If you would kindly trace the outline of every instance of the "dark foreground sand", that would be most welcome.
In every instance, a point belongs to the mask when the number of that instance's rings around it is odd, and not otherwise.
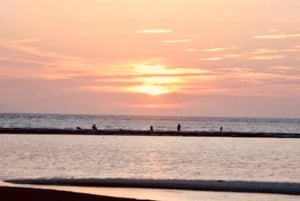
[[[50,190],[38,189],[29,188],[11,187],[1,187],[0,185],[0,201],[137,201],[136,199],[122,198],[116,198],[104,196],[92,195],[80,193],[76,193],[63,191]]]

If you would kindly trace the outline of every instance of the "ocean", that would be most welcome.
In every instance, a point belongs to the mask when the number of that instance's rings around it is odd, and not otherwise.
[[[30,135],[0,134],[0,179],[45,178],[114,178],[137,179],[156,179],[215,180],[263,181],[290,182],[300,182],[300,139],[262,138],[238,138],[180,137],[146,136],[126,136],[60,135]]]
[[[93,123],[97,125],[98,129],[113,130],[119,129],[140,130],[149,130],[151,124],[155,130],[160,130],[167,131],[176,130],[176,127],[180,122],[182,131],[219,131],[220,127],[223,126],[223,131],[246,132],[263,132],[286,133],[300,133],[300,119],[291,119],[283,118],[279,119],[271,118],[230,118],[196,117],[183,117],[151,116],[126,116],[98,115],[71,115],[49,114],[0,114],[0,127],[7,128],[48,128],[71,129],[76,129],[76,127],[80,127],[84,129],[88,129],[92,127]]]
[[[0,134],[0,180],[21,179],[102,179],[111,180],[115,179],[140,180],[162,180],[174,181],[183,180],[192,182],[196,180],[264,182],[283,182],[300,183],[300,138],[238,138],[210,137],[150,136],[114,136],[92,135],[62,135]],[[101,129],[121,129],[148,130],[150,125],[159,130],[175,130],[178,123],[182,124],[182,130],[193,131],[217,131],[221,125],[225,131],[262,132],[300,133],[300,119],[227,118],[183,117],[155,117],[131,116],[63,115],[19,114],[0,114],[0,127],[7,128],[51,128],[74,129],[78,126],[89,129],[94,123]]]

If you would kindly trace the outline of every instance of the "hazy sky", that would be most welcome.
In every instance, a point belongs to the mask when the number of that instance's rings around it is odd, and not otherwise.
[[[96,114],[175,115],[210,116],[279,117],[300,117],[300,0],[138,0],[0,0],[0,112],[71,113]]]

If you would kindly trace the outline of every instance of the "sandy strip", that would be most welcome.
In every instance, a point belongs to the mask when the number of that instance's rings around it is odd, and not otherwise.
[[[228,132],[210,131],[212,132],[206,131],[164,131],[156,130],[158,131],[142,130],[126,130],[122,129],[112,130],[100,130],[82,129],[78,130],[72,129],[58,129],[36,128],[0,128],[0,134],[45,134],[50,135],[48,134],[55,135],[57,134],[62,135],[109,135],[132,136],[178,136],[189,137],[187,136],[196,137],[245,137],[250,138],[248,137],[254,138],[252,137],[261,138],[300,138],[300,133],[274,133],[252,132]]]

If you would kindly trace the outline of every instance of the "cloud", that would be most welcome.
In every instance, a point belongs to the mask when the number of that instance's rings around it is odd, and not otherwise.
[[[207,49],[203,49],[200,51],[207,52],[221,52],[226,50],[226,48],[209,48]]]
[[[284,55],[258,55],[260,56],[255,56],[247,58],[250,60],[275,60],[284,58]]]
[[[189,39],[179,39],[177,40],[163,40],[159,42],[164,43],[168,43],[170,44],[175,43],[173,44],[180,43],[184,43],[191,42],[191,40]]]
[[[238,68],[226,68],[222,69],[224,73],[219,73],[219,75],[215,75],[216,78],[215,85],[216,88],[222,88],[227,91],[227,94],[231,93],[235,94],[246,95],[248,94],[264,96],[278,96],[283,95],[277,92],[280,91],[286,92],[288,90],[285,86],[275,84],[279,80],[285,80],[286,84],[293,85],[297,80],[298,84],[300,80],[299,78],[299,74],[296,72],[292,74],[290,73],[283,73],[279,70],[292,70],[288,67],[276,67],[268,69],[261,69],[237,67]],[[294,88],[290,90],[294,90]]]
[[[259,35],[253,36],[253,38],[258,39],[281,39],[296,38],[300,38],[300,33],[277,33],[275,34]]]
[[[48,58],[53,58],[57,56],[57,54],[45,51],[40,50],[36,44],[38,42],[40,42],[40,40],[35,38],[27,38],[23,39],[16,39],[18,40],[10,39],[1,39],[0,42],[0,46],[5,48],[10,51],[12,51],[15,53],[20,53],[27,54],[27,56],[34,56]],[[32,44],[33,42],[35,45],[34,47]]]
[[[265,48],[258,48],[248,52],[241,54],[245,59],[250,60],[260,61],[269,60],[276,60],[283,59],[289,57],[289,58],[294,57],[295,54],[292,53],[295,53],[300,52],[300,49],[297,48],[297,46],[287,46],[289,47],[279,49]]]
[[[300,49],[300,45],[292,45],[294,46],[290,46],[289,48],[298,49]]]
[[[299,52],[300,50],[300,49],[296,48],[298,47],[293,46],[283,49],[276,49],[262,48],[256,49],[252,52],[250,53],[253,54],[273,54],[278,53],[293,52]]]
[[[38,42],[41,40],[35,38],[15,39],[2,39],[0,41],[0,49],[1,53],[0,62],[0,67],[4,67],[0,71],[0,75],[7,78],[36,78],[48,80],[64,79],[68,79],[72,77],[87,75],[88,76],[93,76],[101,74],[104,75],[112,71],[105,68],[101,71],[99,71],[99,67],[107,65],[107,62],[100,59],[95,60],[83,57],[67,55],[46,50],[44,50]],[[9,69],[7,67],[9,63]]]
[[[233,46],[229,47],[220,47],[203,49],[199,49],[202,53],[203,54],[207,55],[202,57],[197,60],[208,61],[219,61],[227,59],[235,59],[243,56],[243,54],[239,52],[237,54],[236,51],[231,51],[237,49],[237,47]]]
[[[207,61],[217,61],[224,60],[224,57],[210,57],[208,58],[201,58],[198,60]]]
[[[289,46],[286,50],[285,48],[285,52],[300,52],[300,45],[292,45],[294,46]]]
[[[182,104],[176,103],[168,103],[152,104],[147,104],[135,103],[137,104],[133,103],[135,104],[124,104],[124,106],[129,108],[148,109],[154,109],[156,108],[160,110],[163,108],[163,109],[170,108],[174,108],[179,109],[177,108],[182,107]]]
[[[145,29],[141,30],[137,30],[136,33],[149,34],[164,34],[172,32],[172,30],[170,29]]]
[[[267,69],[268,71],[268,72],[280,75],[283,75],[292,77],[297,78],[295,77],[300,77],[300,69],[296,68],[298,67],[292,66],[288,66],[281,65],[277,66],[271,66]]]
[[[242,56],[241,54],[228,54],[223,57],[228,58],[233,58],[231,59],[235,58],[238,58]]]
[[[202,52],[206,52],[210,53],[211,51],[211,53],[222,52],[236,49],[238,48],[234,46],[230,47],[217,47],[213,48],[201,49]]]
[[[34,77],[43,70],[41,69],[54,65],[58,58],[53,54],[42,52],[37,48],[39,45],[39,39],[34,38],[14,39],[2,38],[0,41],[0,50],[1,54],[0,59],[0,76],[7,78],[15,78]]]
[[[120,87],[116,86],[100,86],[96,85],[98,86],[81,86],[77,88],[78,91],[89,92],[105,92],[109,93],[122,92],[120,89]]]
[[[40,39],[34,38],[26,38],[24,39],[14,40],[15,43],[20,44],[27,43],[31,43],[40,42]]]
[[[262,48],[258,48],[260,49],[256,49],[251,53],[254,54],[269,54],[281,52],[278,50],[274,49]]]
[[[222,56],[213,57],[201,58],[198,60],[207,61],[219,61],[227,59],[233,59],[238,58],[242,56],[241,54],[226,54],[224,55],[220,55]]]

